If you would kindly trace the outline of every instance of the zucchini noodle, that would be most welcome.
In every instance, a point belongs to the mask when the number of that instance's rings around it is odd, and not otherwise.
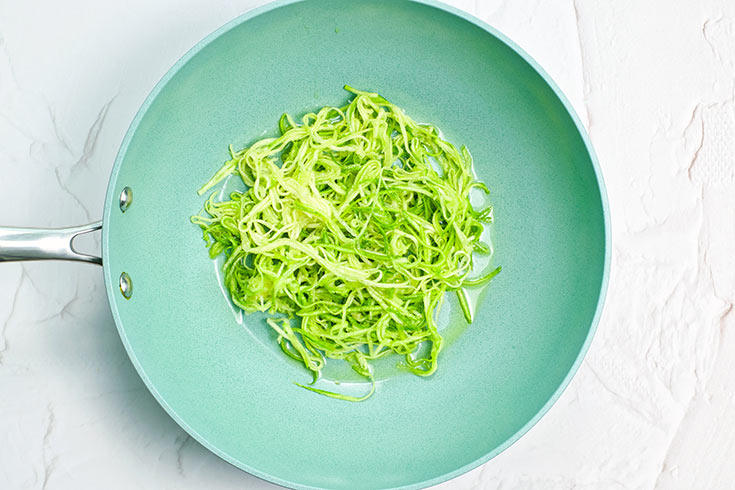
[[[302,117],[300,124],[286,113],[279,120],[280,137],[262,139],[239,152],[230,148],[231,157],[198,192],[202,195],[235,173],[248,190],[231,193],[228,200],[218,201],[215,193],[205,202],[203,214],[192,217],[192,222],[200,226],[212,259],[224,253],[223,278],[233,303],[246,312],[269,312],[268,325],[276,331],[282,352],[303,364],[317,378],[328,359],[345,359],[355,372],[373,382],[368,395],[358,398],[300,385],[322,395],[359,402],[375,392],[370,362],[392,353],[403,356],[405,367],[419,377],[434,374],[443,341],[437,329],[436,313],[447,291],[455,291],[467,322],[473,318],[462,286],[480,286],[496,276],[500,267],[479,278],[468,278],[473,266],[473,254],[490,254],[490,247],[480,240],[484,225],[492,222],[492,207],[474,209],[468,198],[473,187],[488,193],[486,185],[473,177],[471,153],[444,140],[436,127],[414,121],[380,95],[344,87],[355,96],[345,107],[326,107]]]

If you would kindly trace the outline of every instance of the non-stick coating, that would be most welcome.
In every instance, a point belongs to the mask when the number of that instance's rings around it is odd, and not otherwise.
[[[609,259],[609,234],[606,202],[597,164],[580,123],[554,85],[520,50],[486,25],[441,5],[391,0],[371,1],[316,0],[273,4],[235,20],[200,43],[169,71],[152,93],[129,129],[114,168],[106,202],[103,247],[106,281],[113,313],[127,351],[147,386],[176,421],[203,444],[228,461],[256,475],[290,487],[350,488],[417,487],[440,482],[482,463],[515,441],[545,412],[569,381],[590,341],[604,293]],[[467,145],[475,158],[477,175],[490,186],[497,217],[494,231],[495,263],[504,266],[479,306],[475,322],[442,353],[437,374],[427,379],[402,374],[381,382],[371,400],[355,404],[315,395],[292,384],[309,380],[308,373],[273,349],[273,335],[252,316],[239,324],[220,288],[199,231],[188,219],[204,202],[194,192],[225,160],[230,142],[240,147],[274,130],[281,112],[299,113],[347,101],[344,84],[381,93],[418,120],[434,122],[453,143]],[[121,297],[117,281],[123,270],[131,276],[135,288],[130,301]],[[122,214],[116,202],[124,185],[133,188],[134,204]]]

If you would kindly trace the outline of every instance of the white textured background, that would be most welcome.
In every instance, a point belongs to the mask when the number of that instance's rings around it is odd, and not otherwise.
[[[566,93],[589,128],[606,178],[613,219],[613,269],[604,316],[592,348],[574,381],[544,419],[515,445],[482,467],[436,488],[447,489],[735,489],[735,40],[735,0],[456,0],[448,2],[480,17],[510,36],[541,63]],[[221,461],[188,437],[153,400],[128,361],[111,319],[100,269],[91,265],[50,263],[0,264],[0,489],[275,489]],[[193,44],[220,25],[263,1],[128,0],[124,2],[0,0],[0,225],[67,226],[100,219],[107,179],[117,148],[139,105],[162,74]]]

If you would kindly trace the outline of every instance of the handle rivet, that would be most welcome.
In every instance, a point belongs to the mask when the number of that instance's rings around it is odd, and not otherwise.
[[[130,277],[125,271],[120,275],[119,284],[120,289],[122,296],[126,299],[130,299],[132,295],[133,289],[132,279]]]
[[[121,192],[119,199],[119,204],[120,208],[123,213],[129,208],[132,203],[133,199],[133,193],[131,187],[125,186]]]

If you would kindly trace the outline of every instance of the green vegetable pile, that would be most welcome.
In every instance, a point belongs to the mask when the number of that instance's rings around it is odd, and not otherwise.
[[[317,378],[327,359],[345,359],[358,374],[373,380],[370,361],[394,353],[405,357],[405,367],[416,375],[427,376],[435,372],[442,341],[434,318],[446,291],[456,291],[468,323],[472,315],[462,286],[479,286],[491,280],[500,268],[476,279],[467,279],[473,265],[473,253],[488,254],[491,250],[480,239],[484,224],[492,222],[492,207],[474,210],[468,195],[474,187],[488,193],[486,185],[473,179],[471,154],[463,147],[457,151],[432,125],[416,123],[383,97],[344,86],[355,97],[345,107],[326,107],[303,116],[300,124],[286,113],[279,119],[280,137],[263,139],[236,153],[230,148],[231,158],[198,192],[204,194],[233,173],[240,177],[248,190],[232,193],[227,201],[217,201],[214,194],[205,202],[204,212],[191,220],[202,228],[211,258],[226,254],[222,270],[233,303],[247,312],[270,312],[268,323],[277,333],[283,353],[303,363]],[[301,385],[307,389],[343,400],[360,401],[373,394],[374,386],[366,396],[358,398]]]

